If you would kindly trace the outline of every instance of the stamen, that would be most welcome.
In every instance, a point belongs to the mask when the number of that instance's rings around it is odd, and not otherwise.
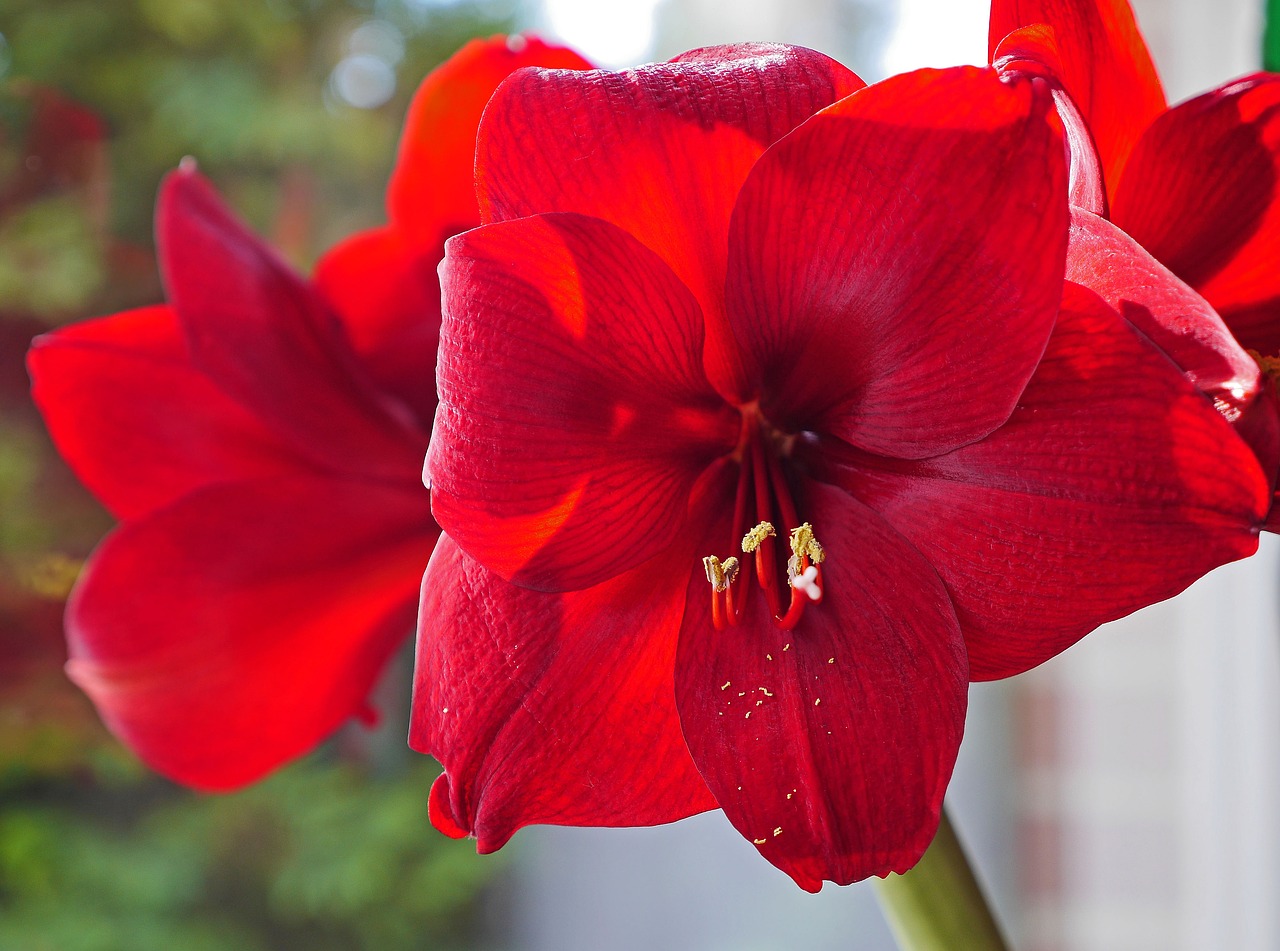
[[[736,578],[739,572],[740,564],[738,559],[732,556],[722,562],[715,555],[703,557],[704,570],[714,592],[721,592],[726,591]]]
[[[762,433],[758,427],[752,430],[751,447],[758,525],[767,524],[773,517],[773,508],[770,497],[770,483],[767,471],[766,454],[762,445]],[[776,616],[779,610],[779,597],[775,582],[776,567],[773,544],[767,540],[775,534],[770,523],[770,531],[759,539],[755,548],[756,575],[769,606],[770,611]]]
[[[825,559],[825,551],[815,538],[811,525],[806,522],[791,531],[790,536],[791,557],[788,561],[788,581],[794,586],[797,578],[810,566],[822,563]]]
[[[777,535],[774,527],[769,521],[761,521],[743,537],[741,545],[743,553],[754,553],[755,557],[756,575],[771,612],[776,616],[778,612],[778,596],[775,584],[775,559],[772,539]]]
[[[810,523],[806,522],[791,531],[790,536],[790,544],[794,556],[807,556],[812,564],[821,564],[825,559],[825,551],[816,538]]]
[[[781,517],[784,525],[796,525],[799,521],[781,465],[776,453],[768,452],[769,474],[774,496],[780,508]]]
[[[740,545],[744,553],[755,553],[765,539],[777,535],[774,527],[769,521],[762,521],[745,534]]]
[[[808,603],[819,603],[823,596],[823,580],[820,565],[827,555],[816,539],[810,522],[800,523],[779,453],[789,453],[789,448],[777,443],[767,426],[756,414],[744,415],[744,439],[734,503],[733,524],[743,554],[754,555],[755,571],[771,617],[778,628],[791,629],[798,623]],[[742,572],[738,558],[705,557],[702,564],[712,591],[712,621],[717,630],[741,624],[749,594],[750,571]],[[774,545],[782,527],[786,527],[791,554],[786,563],[787,586],[779,585],[777,575],[782,565]],[[745,530],[753,500],[756,520],[755,527]],[[775,518],[783,520],[775,529]]]

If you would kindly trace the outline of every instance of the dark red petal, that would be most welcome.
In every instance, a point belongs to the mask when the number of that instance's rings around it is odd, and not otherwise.
[[[109,130],[101,116],[50,87],[25,81],[6,85],[6,106],[16,101],[30,107],[24,140],[20,142],[9,139],[17,130],[13,115],[6,113],[6,144],[10,157],[21,156],[22,162],[7,161],[0,190],[0,215],[8,216],[12,211],[54,194],[82,191],[88,199],[81,210],[95,226],[105,227],[108,208],[106,181],[109,175],[105,141]]]
[[[1249,449],[1202,395],[1095,295],[1070,287],[1059,323],[1042,364],[1009,423],[984,440],[937,459],[907,464],[846,455],[839,480],[910,539],[939,571],[955,603],[964,632],[973,679],[995,679],[1027,670],[1055,655],[1100,624],[1177,593],[1210,569],[1253,553],[1270,499],[1270,486]]]
[[[157,233],[169,301],[182,324],[192,362],[209,376],[219,388],[242,403],[298,451],[334,469],[397,477],[417,467],[422,444],[403,407],[378,394],[344,339],[341,328],[310,287],[289,270],[268,247],[231,216],[210,186],[194,170],[178,169],[165,180],[157,209]]]
[[[429,430],[436,403],[434,371],[440,327],[440,296],[437,267],[443,254],[443,242],[428,251],[419,251],[395,228],[380,228],[357,233],[329,250],[318,262],[313,283],[340,319],[351,345],[366,370],[381,388],[397,396],[412,410],[421,429]]]
[[[578,215],[545,215],[487,226],[451,239],[442,271],[444,311],[438,381],[441,401],[427,464],[437,520],[465,551],[502,577],[545,590],[581,589],[621,573],[667,547],[684,521],[691,487],[710,461],[735,447],[741,420],[710,388],[700,367],[703,327],[696,300],[658,257],[612,224]]]
[[[467,556],[446,536],[441,539],[423,583],[410,745],[439,759],[446,769],[431,791],[430,816],[435,827],[452,836],[475,835],[480,852],[494,852],[525,824],[631,826],[667,823],[716,806],[693,766],[681,734],[673,696],[673,667],[684,593],[683,584],[692,555],[656,561],[586,591],[547,595],[508,584]]]
[[[149,307],[69,326],[36,338],[28,355],[34,399],[60,452],[80,478],[113,514],[123,519],[154,510],[203,485],[299,471],[308,465],[285,447],[261,422],[191,365],[176,317],[168,307]]]
[[[810,50],[777,45],[753,44],[694,51],[675,61],[617,73],[526,70],[501,85],[481,123],[477,154],[477,177],[482,219],[494,221],[548,212],[580,212],[613,222],[658,254],[687,285],[701,304],[707,325],[707,374],[726,394],[739,395],[742,383],[735,347],[723,317],[725,258],[730,214],[742,183],[762,150],[819,110],[864,85],[838,63]]]
[[[1272,506],[1267,518],[1263,526],[1264,530],[1274,533],[1280,533],[1280,492],[1276,492],[1272,498]]]
[[[1101,159],[1086,121],[1065,87],[1062,78],[1063,69],[1060,54],[1052,28],[1044,24],[1037,24],[1009,33],[999,44],[992,55],[992,64],[1002,76],[1015,81],[1020,78],[1042,79],[1052,87],[1056,109],[1063,125],[1070,156],[1069,179],[1069,204],[1105,217],[1108,213],[1108,201]]]
[[[742,191],[732,224],[727,299],[730,319],[759,392],[764,414],[783,429],[826,431],[866,449],[902,457],[929,456],[980,437],[1006,421],[1045,347],[1060,300],[1067,231],[1066,178],[1063,143],[1047,87],[1029,82],[1003,83],[994,71],[965,68],[898,75],[841,101],[775,145],[762,157]]]
[[[207,487],[137,521],[126,522],[104,540],[88,564],[68,606],[69,675],[91,696],[109,727],[151,767],[180,782],[202,789],[228,789],[248,783],[313,747],[360,708],[381,668],[411,629],[418,578],[437,533],[427,513],[426,495],[351,481],[297,477]]]
[[[1117,189],[1112,220],[1215,306],[1243,346],[1271,355],[1280,354],[1280,172],[1280,75],[1257,74],[1216,89],[1171,109],[1152,124],[1134,150]]]
[[[1236,431],[1248,444],[1257,458],[1263,472],[1275,486],[1280,473],[1280,398],[1273,380],[1264,379],[1258,397],[1233,424]],[[1270,530],[1275,530],[1274,523],[1280,513],[1273,512],[1266,527]]]
[[[1097,293],[1186,373],[1187,377],[1233,421],[1256,396],[1259,384],[1258,365],[1241,349],[1220,317],[1204,299],[1179,280],[1129,236],[1109,222],[1080,209],[1073,209],[1066,278]]]
[[[1166,101],[1157,73],[1127,0],[993,0],[990,20],[989,47],[993,54],[1004,37],[1014,30],[1042,22],[1053,28],[1061,58],[1063,84],[1089,125],[1101,157],[1109,194],[1112,198],[1129,154],[1145,128],[1166,109]]]
[[[497,86],[515,69],[534,66],[575,70],[592,68],[590,64],[573,51],[521,36],[498,36],[470,41],[422,82],[410,105],[387,198],[390,219],[409,244],[420,251],[438,254],[445,238],[480,224],[476,200],[474,169],[477,130],[484,109]]]
[[[676,663],[676,699],[685,736],[699,770],[731,822],[770,861],[808,891],[818,891],[825,878],[842,884],[912,867],[932,840],[963,730],[967,693],[965,649],[951,604],[937,574],[913,547],[876,514],[837,489],[808,482],[801,501],[828,556],[821,568],[825,593],[822,603],[809,605],[795,630],[785,631],[772,624],[762,597],[751,598],[742,626],[714,631],[709,608],[710,589],[700,570],[693,573]],[[714,537],[729,535],[727,518]]]

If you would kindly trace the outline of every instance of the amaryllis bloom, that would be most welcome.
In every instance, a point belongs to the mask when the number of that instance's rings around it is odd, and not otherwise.
[[[29,357],[35,397],[60,452],[120,523],[91,557],[67,607],[68,674],[91,696],[109,727],[153,768],[183,783],[206,789],[234,788],[311,749],[350,716],[363,712],[371,685],[412,627],[419,579],[438,533],[419,475],[436,401],[432,373],[439,322],[437,264],[445,237],[477,220],[470,168],[480,111],[495,86],[514,68],[534,64],[586,66],[575,54],[533,41],[497,39],[470,44],[424,82],[411,110],[388,200],[390,226],[353,237],[321,260],[314,282],[302,280],[226,210],[207,183],[189,167],[174,172],[160,191],[156,235],[168,303],[70,326],[37,339]]]
[[[1095,273],[1106,270],[1109,256],[1153,256],[1212,305],[1240,344],[1254,353],[1274,380],[1280,367],[1280,136],[1280,75],[1259,72],[1233,81],[1169,108],[1155,67],[1126,0],[993,0],[990,27],[992,60],[1043,69],[1066,96],[1082,131],[1073,150],[1073,165],[1079,170],[1072,195],[1076,206],[1072,258],[1093,258]],[[1256,403],[1229,400],[1228,415],[1246,410],[1241,427],[1274,475],[1280,455],[1271,386]],[[1204,335],[1220,335],[1222,324],[1212,315],[1193,319]],[[1267,527],[1280,525],[1280,511]]]
[[[1068,231],[1064,142],[1047,85],[972,68],[912,73],[869,87],[821,54],[780,46],[712,48],[623,73],[520,70],[499,87],[480,124],[476,177],[484,225],[446,244],[437,420],[426,467],[442,535],[424,579],[411,743],[445,765],[429,799],[434,824],[491,852],[527,823],[643,826],[718,807],[764,856],[807,889],[910,868],[932,839],[963,729],[968,680],[1006,676],[1044,661],[1100,623],[1172,594],[1215,565],[1252,553],[1269,488],[1253,456],[1202,394],[1092,290],[1063,280]]]

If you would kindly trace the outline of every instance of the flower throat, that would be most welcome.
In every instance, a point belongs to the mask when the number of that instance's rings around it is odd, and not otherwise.
[[[820,603],[823,593],[821,565],[826,556],[809,523],[800,521],[782,468],[777,443],[754,407],[744,414],[744,440],[739,449],[739,474],[734,507],[734,544],[739,542],[743,556],[753,556],[755,570],[742,570],[740,559],[734,555],[722,560],[713,554],[702,559],[711,590],[713,623],[716,631],[740,624],[749,594],[751,574],[755,575],[776,626],[783,629],[795,628],[809,602]],[[785,583],[779,579],[775,516],[786,530],[791,552],[787,562]]]

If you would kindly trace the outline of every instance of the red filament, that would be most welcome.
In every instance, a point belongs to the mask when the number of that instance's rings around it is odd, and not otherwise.
[[[744,441],[739,462],[739,475],[734,506],[732,550],[737,550],[743,538],[754,526],[764,522],[774,525],[776,534],[761,538],[754,552],[755,572],[744,566],[723,590],[712,589],[712,619],[715,630],[740,625],[749,595],[751,574],[756,576],[774,622],[781,629],[795,628],[809,601],[820,602],[822,589],[821,567],[816,565],[817,577],[813,580],[819,594],[816,599],[787,581],[780,581],[778,539],[787,536],[801,524],[783,468],[778,446],[758,415],[751,413],[744,422]],[[809,553],[801,552],[797,560],[799,572],[803,572],[812,565]],[[749,512],[754,500],[754,513]]]

